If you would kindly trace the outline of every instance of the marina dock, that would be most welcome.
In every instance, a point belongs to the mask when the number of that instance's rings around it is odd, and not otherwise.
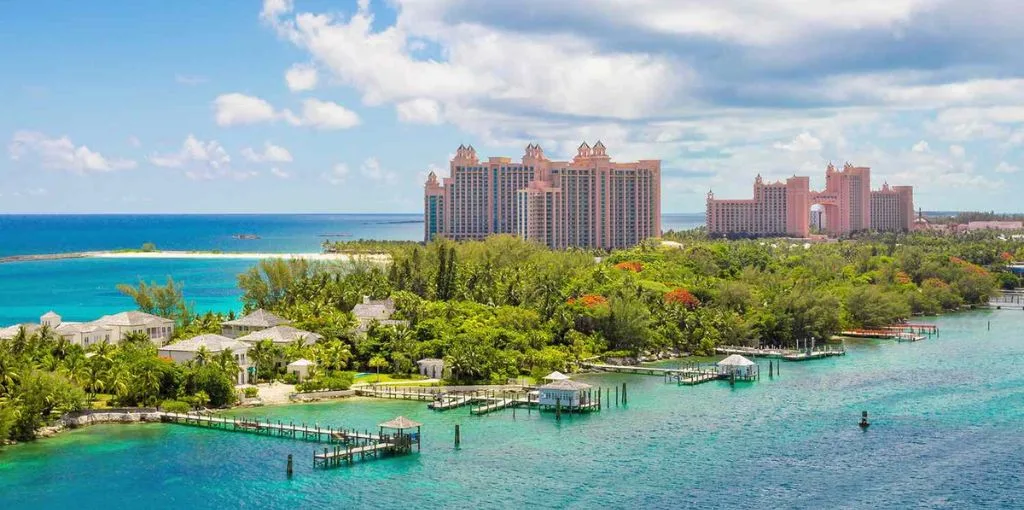
[[[392,454],[410,453],[414,444],[418,452],[420,445],[420,424],[402,417],[380,424],[378,433],[338,427],[278,422],[241,418],[227,418],[195,413],[179,413],[161,412],[161,422],[203,427],[215,430],[247,433],[332,444],[321,452],[313,451],[313,467],[329,467],[352,463],[355,459],[378,458],[382,452]],[[416,433],[405,433],[406,429],[416,428]],[[387,429],[395,432],[386,433]]]
[[[775,358],[791,361],[800,361],[812,359],[817,359],[834,356],[842,356],[846,354],[845,350],[842,346],[837,348],[830,345],[826,345],[812,350],[794,349],[759,348],[751,347],[729,346],[724,346],[716,348],[716,353],[729,355],[736,354],[752,357]]]
[[[570,390],[565,394],[566,401],[543,402],[538,391],[528,388],[517,390],[443,391],[436,389],[385,387],[360,387],[355,390],[357,395],[376,398],[421,401],[429,401],[428,408],[438,411],[445,411],[468,406],[471,415],[483,415],[509,408],[524,408],[543,410],[554,410],[558,416],[563,412],[568,413],[598,411],[602,408],[598,398],[602,393],[601,389],[588,389]]]

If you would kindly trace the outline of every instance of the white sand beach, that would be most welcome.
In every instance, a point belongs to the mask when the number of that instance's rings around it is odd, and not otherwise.
[[[391,257],[387,254],[355,254],[333,253],[278,253],[256,252],[207,252],[173,251],[129,252],[102,251],[83,253],[85,257],[102,258],[143,259],[183,259],[187,258],[202,259],[248,259],[255,260],[272,258],[301,259],[325,261],[349,261],[358,260],[376,262],[387,262]]]

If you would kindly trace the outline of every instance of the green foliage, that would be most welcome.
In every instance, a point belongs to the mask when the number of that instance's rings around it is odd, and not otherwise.
[[[253,398],[257,397],[259,392],[257,387],[247,387],[243,389],[243,393],[246,398]]]
[[[118,284],[117,289],[123,294],[132,298],[140,311],[172,319],[178,319],[182,316],[187,315],[188,310],[183,297],[181,286],[175,282],[172,278],[168,277],[166,284],[162,286],[154,282],[148,284],[144,281],[140,281],[137,287],[126,284]]]
[[[163,411],[171,413],[181,413],[183,414],[189,412],[192,408],[189,402],[178,400],[166,400],[161,403],[160,407]]]
[[[142,252],[152,252],[157,251],[157,247],[156,247],[155,243],[149,242],[147,242],[142,244],[141,249]]]
[[[186,374],[184,387],[187,394],[205,394],[210,405],[214,407],[221,407],[235,403],[237,399],[232,378],[213,364],[198,367]]]
[[[296,386],[297,391],[302,392],[306,392],[326,390],[338,391],[339,390],[346,390],[350,388],[353,382],[355,373],[351,372],[333,372],[333,373],[321,375],[310,379]]]

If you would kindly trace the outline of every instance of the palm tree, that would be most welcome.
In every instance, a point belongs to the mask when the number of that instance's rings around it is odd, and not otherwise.
[[[193,359],[197,365],[202,366],[204,365],[211,359],[212,355],[210,351],[205,345],[201,345],[196,351]]]
[[[289,343],[284,349],[286,360],[289,362],[308,357],[309,355],[309,350],[304,337],[300,337]]]
[[[352,356],[351,352],[347,344],[341,341],[335,341],[325,344],[318,344],[317,361],[325,370],[330,371],[342,370],[346,368],[348,363]]]
[[[227,376],[234,381],[237,381],[239,373],[241,369],[235,355],[232,351],[225,349],[215,355],[213,361],[223,372]]]
[[[377,382],[380,383],[380,368],[388,366],[388,362],[384,357],[379,355],[375,355],[369,360],[368,365],[372,368],[376,368],[377,376]]]
[[[105,380],[107,376],[107,372],[106,365],[98,361],[100,357],[96,356],[86,364],[85,373],[86,386],[93,398],[98,392],[102,392],[105,388]]]
[[[150,338],[148,334],[144,332],[140,331],[132,331],[122,336],[122,340],[124,343],[135,344],[145,344],[150,343]]]
[[[256,366],[257,378],[263,377],[265,372],[268,380],[273,374],[273,370],[277,355],[277,349],[271,340],[266,339],[258,342],[249,350],[249,355]]]
[[[4,350],[0,350],[0,395],[9,395],[12,391],[15,385],[19,382],[20,378],[18,367],[15,362],[15,358]]]

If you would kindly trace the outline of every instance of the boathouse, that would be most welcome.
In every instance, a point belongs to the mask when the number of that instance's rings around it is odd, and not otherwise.
[[[546,381],[552,382],[564,380],[568,380],[570,377],[558,371],[555,371],[542,378]]]
[[[754,362],[738,354],[732,354],[716,364],[719,377],[733,377],[737,379],[743,379],[752,380],[757,378],[758,372],[758,365]]]
[[[581,407],[590,404],[587,391],[592,385],[568,379],[561,379],[544,385],[538,388],[538,401],[539,405],[553,407],[557,405],[569,408]]]
[[[436,379],[443,378],[444,369],[445,365],[443,359],[431,358],[425,358],[416,362],[419,373],[427,377]]]

